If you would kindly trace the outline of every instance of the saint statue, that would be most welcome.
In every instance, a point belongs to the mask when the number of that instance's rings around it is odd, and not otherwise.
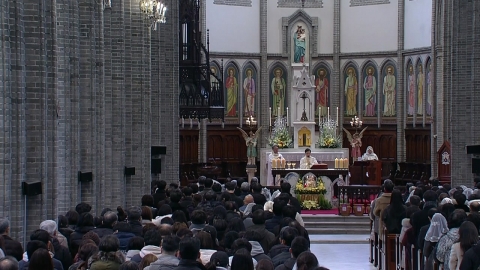
[[[313,175],[309,175],[306,180],[305,185],[305,187],[311,188],[315,188],[317,185],[315,178],[315,176]]]
[[[367,128],[366,126],[360,133],[356,133],[352,135],[347,129],[343,128],[343,129],[345,132],[352,148],[351,152],[351,156],[352,156],[354,161],[359,159],[361,156],[361,151],[360,149],[362,145],[362,141],[361,140],[363,136],[363,134]]]
[[[261,128],[260,126],[254,134],[251,130],[248,135],[244,130],[238,127],[237,127],[242,133],[242,135],[245,140],[247,148],[247,156],[248,160],[247,165],[255,165],[257,154],[257,148],[256,150],[258,135],[261,130],[262,126]]]
[[[384,98],[385,100],[383,114],[385,116],[395,116],[396,112],[395,106],[396,84],[396,79],[394,74],[393,73],[393,68],[394,67],[391,66],[387,67],[387,73],[385,77],[384,76],[383,90]]]

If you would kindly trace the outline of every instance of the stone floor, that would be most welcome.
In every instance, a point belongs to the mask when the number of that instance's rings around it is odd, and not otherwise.
[[[369,261],[369,246],[366,240],[368,236],[366,235],[311,235],[310,237],[312,241],[311,250],[317,257],[320,265],[326,267],[331,270],[372,270],[376,269]],[[349,244],[349,240],[355,242]],[[365,241],[363,244],[361,240]]]

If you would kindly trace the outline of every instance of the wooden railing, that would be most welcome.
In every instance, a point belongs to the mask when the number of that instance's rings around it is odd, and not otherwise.
[[[345,213],[345,207],[351,210],[348,214],[358,214],[360,208],[363,212],[363,214],[369,214],[371,202],[377,197],[381,190],[381,186],[375,185],[350,185],[346,186],[339,186],[335,195],[338,200],[338,206],[339,214]],[[405,191],[405,186],[396,186],[395,188],[399,189],[403,194]]]
[[[370,262],[379,270],[423,270],[427,259],[423,254],[421,250],[416,249],[413,245],[409,247],[402,245],[399,234],[389,234],[387,230],[384,227],[384,235],[380,238],[375,232],[373,239],[370,240]],[[438,264],[434,262],[433,266],[433,270],[439,270],[440,268]]]

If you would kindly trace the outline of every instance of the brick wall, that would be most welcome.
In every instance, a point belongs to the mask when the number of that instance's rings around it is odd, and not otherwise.
[[[168,6],[167,24],[158,25],[158,32],[151,31],[140,12],[137,0],[113,0],[111,9],[102,10],[102,1],[72,0],[23,0],[0,2],[0,116],[0,189],[0,217],[9,217],[12,224],[12,235],[22,242],[45,219],[54,219],[82,201],[92,204],[94,214],[98,213],[105,207],[138,205],[142,195],[149,192],[152,176],[150,172],[150,145],[167,145],[167,156],[164,170],[158,178],[173,181],[178,179],[178,23],[178,0],[165,1]],[[43,181],[43,195],[28,197],[21,196],[21,183],[26,182]],[[77,179],[77,171],[93,172],[93,183],[79,183]],[[136,175],[125,177],[123,173],[124,166],[136,167]]]

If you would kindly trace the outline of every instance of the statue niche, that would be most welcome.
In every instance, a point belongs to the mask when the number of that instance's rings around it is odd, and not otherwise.
[[[297,23],[295,28],[294,26],[293,28],[292,39],[292,61],[293,63],[302,64],[307,63],[308,49],[308,33],[306,27],[304,23]]]

